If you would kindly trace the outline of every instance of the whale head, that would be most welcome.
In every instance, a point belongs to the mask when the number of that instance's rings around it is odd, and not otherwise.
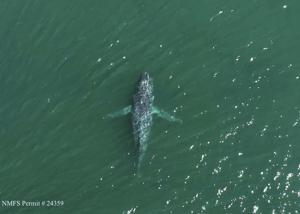
[[[140,80],[142,84],[143,82],[145,85],[148,81],[148,83],[152,80],[149,74],[150,73],[144,72],[141,74]]]
[[[149,96],[152,96],[153,86],[153,81],[149,74],[150,73],[144,72],[141,74],[139,86],[139,91],[144,93],[145,94]]]

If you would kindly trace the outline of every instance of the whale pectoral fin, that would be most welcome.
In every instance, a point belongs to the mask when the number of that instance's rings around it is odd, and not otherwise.
[[[153,107],[152,110],[152,114],[156,114],[160,117],[169,121],[173,122],[177,122],[181,123],[183,122],[182,120],[177,118],[169,113],[161,109],[156,108],[158,107]]]
[[[114,112],[111,113],[106,115],[104,118],[104,119],[109,118],[113,118],[123,116],[128,114],[131,113],[131,107],[132,109],[131,105],[128,106],[118,111]]]

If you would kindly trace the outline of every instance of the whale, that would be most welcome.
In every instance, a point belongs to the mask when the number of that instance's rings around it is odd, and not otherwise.
[[[156,115],[161,118],[165,119],[171,122],[177,122],[182,123],[182,120],[177,118],[173,115],[159,108],[154,105],[153,84],[153,80],[147,72],[143,72],[140,76],[136,92],[133,96],[132,104],[125,107],[115,112],[109,114],[104,118],[113,118],[126,115],[131,114],[131,120],[133,132],[134,140],[135,143],[138,148],[138,152],[137,169],[139,170],[143,161],[145,157],[146,151],[148,146],[151,129],[153,122],[153,116]]]

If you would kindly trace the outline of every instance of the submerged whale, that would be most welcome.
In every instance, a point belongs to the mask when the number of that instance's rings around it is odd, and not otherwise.
[[[138,84],[137,91],[133,97],[133,101],[132,105],[130,105],[116,112],[107,115],[107,117],[113,118],[131,113],[132,115],[132,123],[134,139],[138,147],[139,153],[137,167],[138,170],[140,168],[146,152],[151,129],[153,121],[153,115],[155,114],[162,118],[163,118],[169,121],[176,122],[182,122],[182,120],[176,118],[172,115],[154,106],[153,81],[149,74],[146,72],[142,73]]]

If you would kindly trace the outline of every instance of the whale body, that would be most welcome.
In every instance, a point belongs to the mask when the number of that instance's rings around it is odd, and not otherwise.
[[[162,118],[163,118],[169,121],[176,122],[182,122],[182,120],[176,118],[172,115],[154,106],[153,84],[153,80],[147,72],[142,73],[138,84],[136,93],[133,96],[133,101],[132,105],[130,105],[116,112],[106,115],[112,118],[119,116],[126,115],[130,113],[132,114],[132,124],[134,139],[135,142],[138,147],[139,154],[138,157],[137,169],[140,169],[143,160],[147,149],[150,135],[151,129],[153,122],[153,115],[155,114]]]
[[[153,82],[148,73],[144,72],[141,76],[136,93],[133,97],[133,104],[131,112],[132,112],[132,121],[133,133],[136,144],[139,146],[139,155],[138,168],[140,168],[141,163],[143,159],[148,145],[148,141],[153,121],[153,113],[154,109],[153,104],[154,99],[153,92]]]

